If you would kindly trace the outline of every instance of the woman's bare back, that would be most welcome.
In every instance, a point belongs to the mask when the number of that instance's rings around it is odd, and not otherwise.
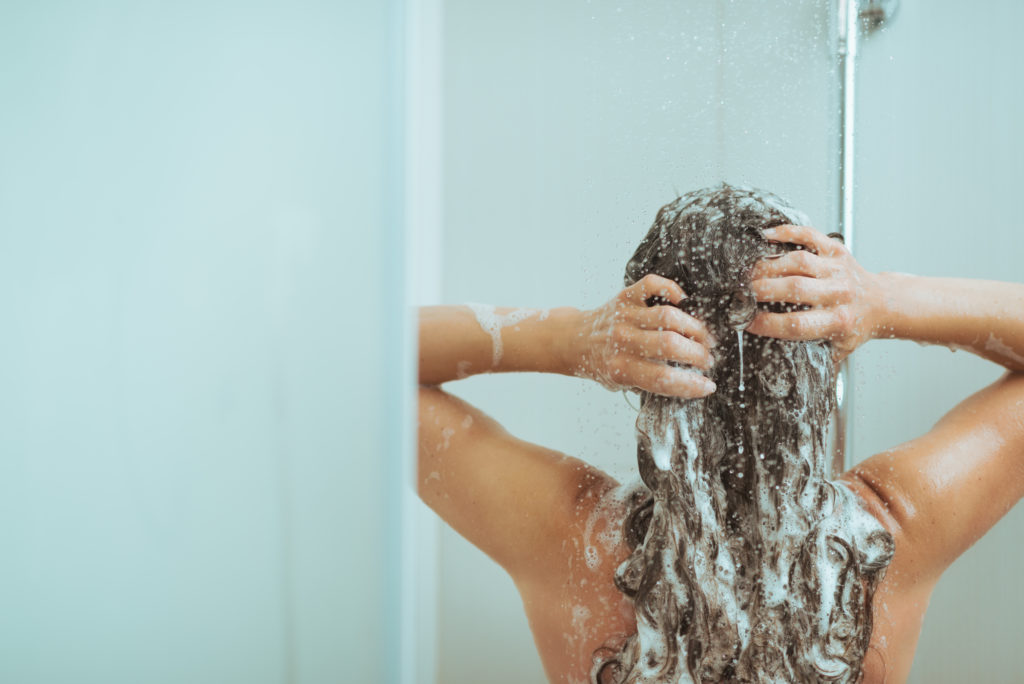
[[[595,485],[580,502],[581,525],[577,524],[567,530],[565,539],[567,579],[551,584],[538,583],[518,586],[536,645],[549,680],[569,684],[592,683],[595,655],[604,647],[617,648],[623,639],[637,632],[633,605],[614,584],[615,572],[631,553],[620,532],[628,511],[619,484],[606,475],[606,480]],[[909,674],[928,601],[935,584],[915,579],[898,549],[876,592],[873,603],[873,626],[868,654],[864,662],[864,684],[903,682]],[[856,478],[846,478],[846,484],[858,494],[866,508],[878,517],[883,525],[890,524],[878,498]]]

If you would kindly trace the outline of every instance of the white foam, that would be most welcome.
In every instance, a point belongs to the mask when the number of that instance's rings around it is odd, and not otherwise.
[[[455,434],[455,430],[450,427],[445,427],[442,431],[442,437],[443,441],[440,447],[441,450],[446,450],[450,447],[450,443],[451,437]]]
[[[505,314],[496,313],[495,307],[491,305],[472,303],[465,304],[474,314],[480,327],[492,337],[492,369],[497,369],[503,357],[503,345],[501,333],[502,328],[515,325],[534,315],[541,314],[540,320],[547,318],[548,310],[542,312],[535,309],[515,309]]]
[[[1017,353],[1010,347],[1004,343],[1001,339],[990,333],[988,338],[985,343],[984,347],[986,351],[990,351],[1018,364],[1024,367],[1024,357]]]
[[[591,570],[595,570],[600,563],[600,557],[595,547],[589,544],[585,549],[584,555],[587,567]]]

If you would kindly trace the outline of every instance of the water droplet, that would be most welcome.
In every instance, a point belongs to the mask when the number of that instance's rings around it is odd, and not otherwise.
[[[743,376],[743,334],[742,330],[737,330],[737,334],[739,354],[739,390],[742,394],[745,388]]]

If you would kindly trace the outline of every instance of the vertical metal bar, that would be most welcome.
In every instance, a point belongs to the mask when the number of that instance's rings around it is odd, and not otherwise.
[[[853,252],[854,246],[854,154],[855,72],[859,33],[859,0],[838,0],[838,55],[840,103],[839,140],[839,186],[837,229],[843,236],[846,246]],[[852,436],[848,428],[853,400],[852,374],[851,363],[849,357],[840,367],[837,382],[837,395],[838,405],[835,413],[833,471],[837,473],[845,470],[849,464],[849,455],[852,451]]]

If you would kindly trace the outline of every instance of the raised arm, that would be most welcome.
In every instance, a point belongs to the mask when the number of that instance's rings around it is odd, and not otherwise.
[[[841,359],[869,339],[896,338],[965,349],[1017,372],[1024,371],[1024,285],[1002,282],[948,278],[930,278],[897,273],[871,274],[860,266],[842,244],[809,227],[781,226],[766,232],[770,239],[800,245],[806,249],[789,252],[779,259],[761,261],[754,269],[752,286],[760,301],[809,305],[812,309],[786,314],[760,313],[748,329],[751,333],[791,339],[831,339]]]
[[[1024,374],[1024,285],[948,278],[928,278],[892,273],[870,274],[860,267],[841,244],[809,228],[786,226],[775,232],[774,239],[799,244],[807,249],[756,266],[753,286],[761,300],[804,304],[813,308],[787,314],[759,314],[750,328],[750,332],[793,339],[831,338],[842,354],[873,338],[895,338],[960,347],[1003,365],[1011,372],[958,405],[924,436],[868,459],[844,475],[844,479],[861,492],[895,533],[901,570],[927,582],[937,579],[944,569],[1004,515],[1024,494]]]
[[[1024,284],[965,279],[921,277],[896,273],[882,273],[876,277],[885,294],[874,336],[904,339],[965,349],[1016,372],[1024,372]]]
[[[552,563],[565,564],[562,540],[581,509],[579,502],[597,489],[615,483],[577,459],[516,439],[476,408],[438,388],[438,384],[477,373],[520,371],[551,372],[597,379],[610,388],[637,386],[659,393],[694,397],[713,392],[713,385],[697,371],[668,365],[666,361],[703,368],[709,364],[708,333],[702,324],[673,306],[646,306],[653,296],[677,302],[683,295],[677,283],[651,275],[595,310],[555,309],[547,312],[475,307],[430,307],[420,311],[419,494],[446,522],[508,570],[516,579],[548,573]]]
[[[545,310],[498,308],[482,305],[427,307],[420,310],[419,384],[432,386],[478,373],[532,371],[574,375],[595,380],[612,389],[638,387],[662,394],[688,397],[703,396],[715,390],[713,383],[699,373],[666,365],[666,360],[706,369],[712,360],[707,345],[711,339],[705,325],[672,306],[648,306],[648,302],[659,297],[676,304],[685,296],[678,284],[668,279],[650,275],[623,291],[602,307],[584,312],[570,307]]]

